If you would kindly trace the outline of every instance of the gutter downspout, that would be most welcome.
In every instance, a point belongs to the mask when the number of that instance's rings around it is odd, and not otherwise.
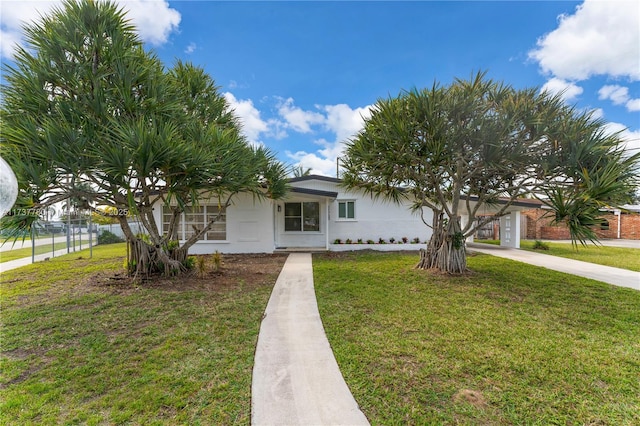
[[[620,239],[621,237],[621,211],[617,209],[614,211],[614,215],[617,216],[617,239]]]
[[[275,251],[278,245],[277,236],[277,217],[278,219],[277,210],[277,205],[278,201],[272,200],[272,207],[273,227],[272,225],[273,231],[273,251]]]
[[[325,243],[325,250],[329,251],[329,224],[330,220],[329,213],[329,199],[326,199],[325,203],[326,217],[326,222]]]

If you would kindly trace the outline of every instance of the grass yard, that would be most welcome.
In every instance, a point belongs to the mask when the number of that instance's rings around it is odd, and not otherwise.
[[[640,420],[640,293],[487,255],[478,255],[468,258],[473,275],[455,278],[414,270],[417,254],[377,253],[314,255],[314,274],[320,312],[331,344],[344,376],[356,399],[372,424],[397,425],[403,424],[528,425],[638,425]]]
[[[256,257],[249,262],[224,256],[223,274],[200,278],[192,277],[134,285],[124,277],[116,275],[122,268],[125,245],[96,246],[93,259],[88,259],[88,250],[4,273],[0,282],[0,424],[249,424],[251,380],[254,352],[261,318],[273,285],[285,257]]]
[[[521,249],[551,255],[573,259],[592,263],[621,268],[640,272],[640,249],[589,245],[586,247],[579,245],[577,250],[569,243],[559,243],[544,241],[549,246],[549,250],[534,250],[533,247],[536,241],[526,240],[521,240]],[[499,244],[499,241],[493,240],[476,240],[477,243]]]

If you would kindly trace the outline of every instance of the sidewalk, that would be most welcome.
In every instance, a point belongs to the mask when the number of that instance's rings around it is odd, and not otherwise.
[[[48,251],[46,253],[38,254],[34,255],[34,259],[35,263],[43,261],[48,258],[51,259],[61,256],[78,252],[89,249],[88,240],[87,245],[81,250],[78,245],[74,251],[72,247],[69,253],[66,248],[60,249],[54,252]],[[21,267],[32,264],[32,258],[33,257],[29,256],[5,262],[0,262],[0,273],[4,272]],[[94,241],[94,249],[98,244]],[[3,254],[0,253],[0,260]]]
[[[32,264],[32,257],[30,256],[28,257],[21,258],[10,261],[0,263],[0,273],[4,272],[24,266]],[[43,261],[47,258],[51,258],[60,256],[68,254],[66,247],[65,249],[61,249],[54,252],[48,252],[43,254],[39,254],[34,257],[35,262]],[[74,253],[73,251],[70,253]]]
[[[252,425],[369,425],[368,421],[358,406],[343,378],[325,334],[319,314],[313,284],[312,259],[310,253],[291,253],[288,258],[278,278],[268,303],[260,329],[254,363],[252,386]]]
[[[636,290],[640,290],[640,272],[636,272],[624,269],[606,266],[554,256],[517,249],[506,248],[489,244],[475,243],[467,243],[468,250],[510,259],[550,269],[600,281],[617,286],[631,288]]]

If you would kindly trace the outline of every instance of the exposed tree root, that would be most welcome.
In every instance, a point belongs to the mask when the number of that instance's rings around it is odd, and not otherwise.
[[[446,224],[440,220],[435,222],[434,231],[426,249],[420,249],[420,259],[415,269],[434,269],[452,274],[461,274],[467,272],[466,254],[463,235],[458,221],[450,221]]]

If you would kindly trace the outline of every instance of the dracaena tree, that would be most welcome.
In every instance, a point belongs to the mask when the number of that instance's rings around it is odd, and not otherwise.
[[[574,241],[584,243],[597,237],[590,227],[599,222],[600,208],[626,201],[630,189],[637,186],[638,155],[626,154],[619,135],[607,133],[604,122],[564,104],[560,97],[530,89],[517,90],[506,84],[487,79],[484,73],[479,73],[468,80],[458,79],[448,87],[437,84],[428,89],[406,91],[395,97],[378,100],[362,130],[347,143],[346,155],[343,159],[343,184],[349,188],[358,188],[375,195],[393,200],[410,199],[416,212],[428,207],[433,210],[433,221],[425,224],[432,229],[432,236],[417,266],[424,269],[434,268],[451,273],[463,273],[466,269],[465,239],[486,222],[502,215],[519,198],[538,197],[550,206],[556,222],[566,223]],[[473,220],[485,204],[494,206],[497,213],[479,221]],[[460,222],[462,214],[469,219],[465,225]]]
[[[200,199],[215,199],[223,212],[239,193],[249,193],[258,198],[283,196],[286,190],[286,170],[267,149],[251,146],[240,133],[240,124],[211,78],[201,68],[179,61],[168,71],[153,54],[146,51],[124,13],[114,3],[89,0],[78,2],[70,0],[36,23],[25,27],[26,48],[18,48],[13,65],[5,65],[6,84],[2,86],[1,135],[2,151],[19,178],[20,194],[18,204],[17,214],[3,218],[3,227],[16,229],[28,227],[38,216],[21,214],[72,198],[84,198],[89,206],[108,206],[120,223],[130,248],[129,272],[136,275],[159,271],[169,274],[182,272],[188,250],[220,217],[215,215],[182,244],[174,238],[173,230],[186,206],[197,204]],[[173,218],[166,233],[158,226],[152,210],[159,205],[168,206]],[[126,219],[135,214],[146,231],[144,237],[134,234]]]

